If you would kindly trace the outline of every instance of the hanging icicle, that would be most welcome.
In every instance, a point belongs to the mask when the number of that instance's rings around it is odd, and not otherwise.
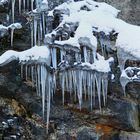
[[[15,11],[15,0],[12,0],[12,22],[14,23]]]
[[[11,47],[13,47],[14,34],[14,30],[15,29],[11,28]]]

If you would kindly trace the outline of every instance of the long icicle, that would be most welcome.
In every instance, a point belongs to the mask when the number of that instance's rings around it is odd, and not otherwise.
[[[15,10],[15,0],[12,0],[12,22],[14,23]]]
[[[21,0],[19,0],[19,14],[21,14]]]
[[[34,46],[38,45],[37,44],[37,21],[34,16]]]
[[[48,134],[49,123],[50,109],[51,93],[51,89],[50,89],[52,85],[52,81],[51,76],[48,72],[48,87],[47,91],[48,89],[47,96],[47,132]]]
[[[14,34],[14,30],[15,29],[11,28],[11,47],[13,47]]]
[[[98,97],[98,101],[100,110],[101,112],[101,74],[100,73],[96,73],[96,84]]]

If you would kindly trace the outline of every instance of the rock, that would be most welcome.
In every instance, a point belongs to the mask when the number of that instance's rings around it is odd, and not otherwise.
[[[87,127],[82,127],[84,128],[80,128],[82,129],[78,132],[76,140],[95,140],[99,139],[100,136],[95,132],[96,131],[92,129]]]
[[[134,101],[123,99],[119,99],[111,97],[109,97],[107,103],[107,108],[111,111],[112,115],[112,116],[113,117],[109,118],[109,122],[107,123],[111,124],[112,123],[117,129],[117,127],[124,130],[137,130],[139,126],[138,110],[138,106]]]
[[[119,135],[120,140],[140,140],[140,133],[130,132],[121,131],[120,136]]]
[[[139,18],[138,14],[140,11],[140,1],[138,0],[97,0],[95,1],[106,2],[109,4],[110,4],[120,10],[121,10],[121,11],[119,15],[120,18],[123,19],[128,22],[136,25],[140,25],[140,16]]]

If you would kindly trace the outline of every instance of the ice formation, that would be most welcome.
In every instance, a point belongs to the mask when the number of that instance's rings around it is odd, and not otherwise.
[[[134,67],[127,67],[127,68],[123,70],[120,78],[120,81],[124,91],[125,96],[126,94],[125,89],[127,84],[130,82],[140,82],[140,68]]]
[[[140,31],[140,27],[138,26],[132,25],[125,22],[117,18],[116,17],[119,11],[119,10],[116,9],[104,3],[100,3],[89,0],[84,0],[86,1],[82,1],[76,2],[72,1],[69,3],[65,3],[55,8],[53,11],[49,12],[50,17],[51,16],[55,16],[56,12],[60,14],[61,14],[63,20],[62,21],[57,28],[57,29],[50,34],[46,35],[46,41],[48,42],[52,40],[50,36],[56,36],[56,39],[59,32],[60,28],[64,28],[67,25],[73,26],[77,28],[74,32],[75,33],[74,37],[70,37],[67,39],[63,41],[53,41],[58,45],[63,45],[64,48],[66,45],[73,46],[77,46],[79,47],[80,45],[77,38],[77,32],[80,27],[82,27],[80,30],[80,36],[82,36],[89,31],[89,25],[91,28],[94,34],[96,38],[97,36],[100,43],[101,48],[103,56],[107,57],[107,54],[111,48],[113,50],[117,49],[117,53],[119,64],[120,70],[123,71],[125,67],[125,64],[127,60],[139,60],[140,48],[139,50],[140,39],[139,35]],[[110,35],[116,35],[116,40],[113,41],[117,42],[113,45],[112,45],[110,37]],[[84,47],[84,53],[87,57],[87,51]],[[122,78],[120,78],[120,82],[123,83]],[[85,22],[85,26],[80,26]],[[73,28],[72,27],[71,32],[73,32]],[[84,60],[87,61],[86,57]],[[86,26],[88,28],[83,28]],[[90,37],[90,39],[92,38],[94,37]],[[90,35],[90,33],[87,34]],[[89,41],[88,44],[90,44]]]
[[[4,37],[4,36],[8,31],[9,29],[11,33],[11,46],[13,46],[13,41],[14,37],[13,39],[14,31],[16,29],[21,29],[22,27],[23,26],[19,23],[12,23],[11,25],[7,26],[7,27],[1,24],[0,27],[0,37]]]
[[[47,65],[50,65],[50,61],[49,58],[50,60],[49,54],[50,56],[50,52],[48,48],[49,47],[43,46],[36,46],[32,48],[22,52],[18,52],[11,50],[6,51],[3,55],[0,56],[0,65],[4,65],[9,63],[10,62],[14,60],[19,60],[20,64],[21,62],[23,63],[30,62],[28,61],[33,61],[46,62]]]
[[[48,4],[47,0],[19,0],[19,13],[21,14],[27,12],[29,17],[29,21],[31,30],[31,49],[22,52],[8,51],[3,54],[0,58],[0,65],[4,65],[14,60],[18,60],[21,64],[21,77],[25,77],[26,80],[31,80],[36,89],[38,95],[42,97],[42,108],[43,116],[44,118],[47,111],[47,129],[48,128],[50,109],[50,103],[58,86],[60,85],[62,92],[62,103],[65,104],[65,94],[66,90],[72,97],[74,93],[74,97],[79,100],[79,108],[82,109],[83,98],[90,100],[91,110],[94,106],[95,102],[95,97],[97,94],[100,111],[102,106],[102,100],[105,106],[107,99],[107,91],[108,87],[109,73],[111,70],[110,66],[113,61],[113,59],[109,53],[112,51],[117,50],[117,54],[121,73],[120,81],[124,91],[128,82],[139,81],[139,68],[133,67],[125,68],[125,64],[128,59],[135,60],[139,60],[140,48],[139,50],[140,39],[139,35],[140,31],[140,27],[129,24],[117,18],[118,10],[111,6],[105,3],[101,3],[90,0],[86,0],[74,2],[73,0],[64,3],[55,8],[51,11],[48,12]],[[0,29],[3,32],[9,28],[11,29],[11,47],[13,44],[13,33],[15,28],[19,29],[22,27],[19,23],[13,23],[13,24],[7,27],[0,25]],[[14,22],[14,18],[15,0],[12,0],[12,18]],[[112,35],[115,39],[112,42]],[[47,110],[46,110],[45,106],[47,106]]]
[[[3,5],[7,3],[9,1],[7,0],[0,0],[0,5]]]

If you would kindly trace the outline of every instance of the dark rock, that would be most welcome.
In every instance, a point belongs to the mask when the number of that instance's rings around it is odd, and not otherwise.
[[[109,4],[110,4],[120,10],[121,10],[120,14],[119,15],[120,18],[132,24],[139,25],[140,25],[140,19],[138,15],[138,14],[140,11],[140,1],[138,0],[97,0],[95,1],[106,2]]]
[[[78,132],[76,140],[95,140],[99,139],[99,135],[95,132],[96,131],[90,128],[86,127],[84,129],[84,127]]]
[[[120,140],[140,140],[140,133],[130,132],[121,131],[120,136],[119,135]]]
[[[108,98],[107,104],[107,108],[111,111],[112,115],[111,119],[110,117],[109,120],[110,123],[108,124],[114,124],[114,127],[117,127],[124,130],[137,130],[139,127],[138,109],[138,105],[134,102],[130,100],[122,99],[118,99],[111,97],[113,98]]]
[[[56,139],[61,140],[71,140],[72,139],[70,135],[68,133],[64,134],[58,135],[58,138]]]

